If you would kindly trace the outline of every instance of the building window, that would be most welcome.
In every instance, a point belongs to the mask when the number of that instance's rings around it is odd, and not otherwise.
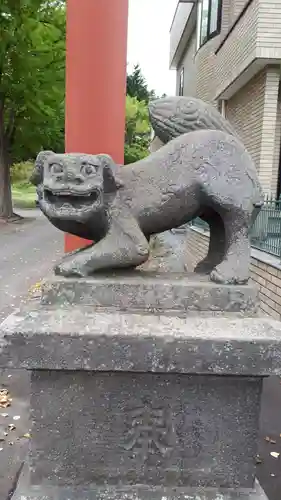
[[[218,102],[218,110],[223,117],[224,118],[226,118],[226,100],[222,99],[221,98]]]
[[[179,87],[179,96],[183,96],[184,94],[184,66],[181,70],[180,74]]]
[[[221,27],[222,5],[222,0],[201,0],[199,4],[198,12],[199,14],[197,20],[199,24],[200,28],[199,33],[199,47],[207,41],[220,33]]]

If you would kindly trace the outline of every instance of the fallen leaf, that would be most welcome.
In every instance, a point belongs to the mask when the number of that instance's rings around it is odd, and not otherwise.
[[[42,287],[42,282],[37,282],[36,284],[31,287],[30,288],[28,292],[31,297],[36,295],[36,293],[39,298],[41,294],[41,292],[40,294]]]
[[[6,389],[1,389],[0,392],[0,408],[6,408],[10,406],[11,404],[12,399],[11,398],[8,390]]]
[[[271,473],[271,477],[275,477],[275,474]]]
[[[9,431],[12,431],[16,429],[16,426],[13,424],[9,424],[8,427]]]
[[[277,459],[278,457],[279,459],[280,453],[274,452],[270,452],[270,454],[272,457]]]
[[[1,413],[1,416],[5,418],[9,416],[9,414],[7,413]]]
[[[262,463],[262,461],[259,455],[257,455],[256,459],[256,463],[257,465]]]
[[[30,433],[26,433],[22,436],[25,438],[30,439],[31,438],[31,434]]]
[[[18,414],[17,416],[14,416],[13,419],[14,420],[16,421],[20,419],[21,418]]]
[[[3,451],[4,448],[0,448],[0,452]]]
[[[265,437],[265,441],[266,441],[272,444],[276,444],[276,440],[273,439],[267,436]]]

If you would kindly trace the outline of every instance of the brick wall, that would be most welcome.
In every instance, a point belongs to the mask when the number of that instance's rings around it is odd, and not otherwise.
[[[277,187],[278,183],[279,165],[280,160],[281,140],[281,95],[279,95],[279,98],[277,110],[276,124],[275,137],[274,156],[272,170],[272,183],[271,190],[274,197],[277,197]]]
[[[260,308],[263,313],[267,314],[276,319],[281,320],[281,265],[280,269],[272,265],[268,262],[261,261],[257,256],[260,252],[253,250],[253,254],[251,264],[251,279],[255,282],[259,289],[260,295]],[[188,229],[187,248],[187,257],[188,271],[192,271],[198,262],[206,256],[208,248],[209,239],[208,234],[204,234],[200,231],[192,229]]]
[[[266,74],[265,91],[265,95],[262,126],[262,136],[260,160],[259,171],[259,177],[262,185],[265,192],[269,194],[276,191],[276,186],[273,185],[273,179],[277,177],[276,172],[274,172],[275,146],[278,104],[278,98],[280,74],[280,67],[267,67]]]
[[[231,23],[233,23],[241,12],[242,10],[245,6],[247,2],[247,0],[231,0],[231,12],[230,19]]]
[[[226,114],[227,118],[236,130],[255,162],[263,189],[265,193],[275,195],[277,187],[278,171],[279,167],[280,135],[281,131],[280,122],[281,117],[278,114],[278,99],[280,72],[280,67],[268,66],[260,72],[233,96],[227,101]]]
[[[254,160],[257,170],[259,171],[262,138],[265,96],[266,78],[266,70],[263,70],[227,101],[226,112],[226,117],[231,123],[245,145]]]
[[[194,30],[190,40],[183,58],[179,64],[177,72],[177,94],[179,90],[180,74],[183,66],[184,70],[184,95],[189,96],[196,96],[197,67],[195,63],[196,43],[196,30]]]
[[[216,65],[216,57],[215,53],[214,53],[219,41],[219,37],[215,37],[203,45],[197,52],[195,56],[195,62],[197,70],[196,89],[196,96],[201,99],[209,103],[214,104],[216,103],[216,74],[217,70]]]
[[[281,39],[280,35],[281,29],[281,4],[280,0],[258,0],[258,20],[257,43],[257,53],[258,57],[280,59],[281,55]]]
[[[254,282],[258,285],[260,293],[260,299],[261,303],[260,307],[263,312],[271,316],[276,319],[281,320],[281,270],[278,269],[257,259],[252,257],[251,270],[251,276]]]
[[[214,60],[214,76],[211,85],[216,98],[240,75],[256,58],[257,31],[258,27],[258,0],[254,0],[228,37],[226,41],[217,54]],[[197,56],[201,58],[204,54],[200,54],[201,48]],[[218,39],[218,43],[221,37],[216,37],[214,40]],[[230,6],[234,6],[231,1]],[[223,4],[225,9],[227,5]]]

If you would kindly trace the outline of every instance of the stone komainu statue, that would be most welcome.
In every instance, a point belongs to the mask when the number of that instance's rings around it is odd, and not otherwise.
[[[150,107],[151,124],[162,147],[148,157],[133,164],[118,167],[108,155],[62,154],[43,152],[38,155],[32,180],[37,186],[40,208],[49,220],[59,229],[93,241],[94,245],[65,256],[61,263],[56,266],[55,273],[67,276],[87,276],[102,269],[133,268],[145,262],[149,256],[149,236],[183,225],[199,216],[210,225],[210,242],[208,256],[196,267],[198,272],[209,273],[211,280],[220,283],[246,283],[249,277],[250,250],[249,230],[263,203],[263,197],[254,163],[245,148],[228,123],[215,109],[199,100],[191,98],[165,98],[152,103]]]

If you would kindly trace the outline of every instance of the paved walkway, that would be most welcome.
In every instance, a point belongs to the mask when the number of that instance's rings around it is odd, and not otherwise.
[[[26,218],[19,223],[9,224],[0,223],[0,322],[14,309],[19,307],[26,301],[29,289],[46,275],[51,269],[54,261],[59,258],[63,248],[63,237],[38,211],[19,212]],[[29,438],[29,423],[28,419],[29,409],[29,378],[26,372],[18,371],[0,371],[0,388],[7,388],[12,399],[11,406],[6,409],[0,407],[0,500],[10,499],[12,492],[17,481],[17,477],[26,454]]]
[[[0,224],[0,281],[1,285],[0,290],[0,320],[6,317],[11,310],[18,307],[25,299],[28,289],[48,273],[51,269],[53,264],[59,257],[63,250],[63,235],[51,225],[40,212],[34,211],[19,212],[27,218],[20,222],[11,224]]]

